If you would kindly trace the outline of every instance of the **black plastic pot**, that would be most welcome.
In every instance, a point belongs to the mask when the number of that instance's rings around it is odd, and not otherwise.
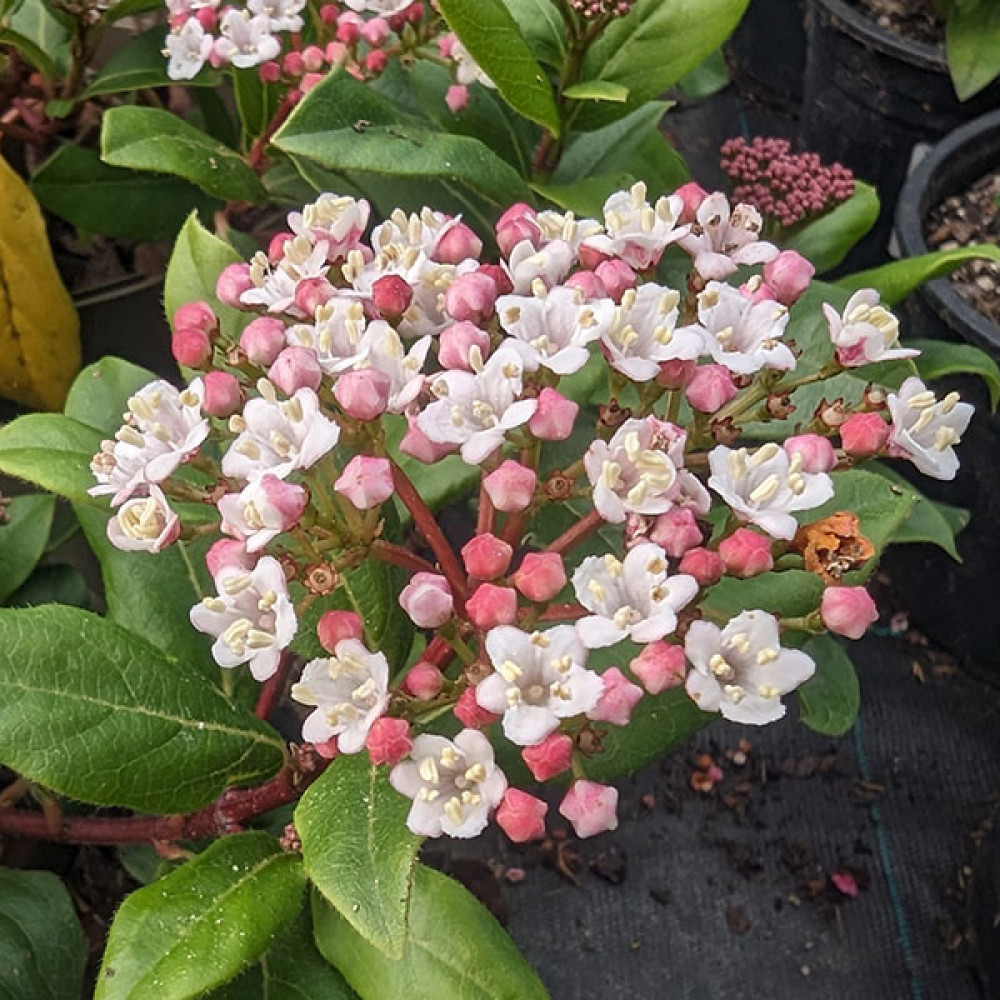
[[[850,267],[866,267],[885,258],[898,195],[908,172],[913,148],[920,141],[935,141],[967,121],[1000,106],[1000,83],[995,83],[967,102],[959,102],[948,74],[943,47],[907,40],[885,29],[842,0],[810,0],[807,17],[808,53],[802,108],[802,145],[821,154],[825,160],[838,160],[852,169],[859,178],[875,185],[883,202],[879,222],[848,260]]]
[[[1000,560],[1000,420],[989,412],[989,398],[981,380],[969,376],[945,380],[940,389],[955,389],[977,406],[977,413],[959,448],[961,467],[954,483],[921,480],[920,487],[935,499],[968,508],[973,513],[970,525],[959,538],[958,547],[964,561],[960,566],[934,547],[913,544],[890,551],[886,565],[915,624],[978,670],[984,678],[1000,685],[1000,619],[994,587]],[[1000,166],[1000,110],[958,129],[928,154],[908,180],[901,195],[897,215],[897,232],[903,256],[914,256],[929,252],[924,237],[924,221],[929,210],[946,198],[964,190],[985,173]],[[946,279],[927,283],[901,307],[904,337],[942,339],[971,343],[1000,360],[1000,328],[986,319],[953,289]]]
[[[803,95],[803,84],[806,62],[805,0],[752,0],[739,25],[726,46],[727,61],[733,82],[741,95],[766,107],[787,114],[798,115]]]

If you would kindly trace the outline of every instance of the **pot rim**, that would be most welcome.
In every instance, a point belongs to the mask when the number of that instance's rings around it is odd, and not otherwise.
[[[982,144],[985,137],[994,137],[997,144],[997,167],[1000,167],[1000,109],[988,113],[954,130],[933,147],[907,179],[900,194],[895,221],[895,227],[903,257],[917,256],[930,252],[924,236],[923,223],[928,209],[929,187],[932,178],[942,166],[962,156],[969,146]],[[1000,327],[989,320],[964,299],[952,286],[947,277],[924,284],[919,290],[955,331],[996,358],[1000,357]]]
[[[948,73],[948,68],[944,46],[911,40],[882,27],[875,21],[843,0],[811,0],[815,6],[822,7],[832,16],[843,31],[861,42],[867,43],[877,50],[897,59],[923,68]]]

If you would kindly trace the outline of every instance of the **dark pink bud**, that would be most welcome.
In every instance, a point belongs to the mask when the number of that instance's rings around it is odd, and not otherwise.
[[[365,69],[371,74],[376,75],[380,75],[385,69],[388,64],[389,58],[386,52],[380,49],[375,49],[367,53],[364,60]]]
[[[338,4],[324,4],[320,10],[320,17],[324,24],[332,25],[337,23],[338,18],[341,12]]]
[[[431,256],[437,262],[447,264],[458,264],[469,258],[478,258],[484,248],[482,242],[472,229],[463,223],[455,223],[447,228],[439,238]]]
[[[308,316],[314,316],[317,307],[325,303],[336,294],[336,288],[324,277],[302,279],[296,287],[294,299],[296,307]]]
[[[498,721],[499,716],[481,707],[476,700],[474,688],[469,687],[462,692],[453,710],[454,714],[464,726],[474,729],[481,729]]]
[[[377,766],[384,765],[394,765],[409,755],[413,747],[413,741],[410,736],[409,725],[406,720],[384,716],[375,720],[365,738],[365,745],[368,750],[372,763]]]
[[[364,24],[363,20],[358,14],[351,12],[343,12],[338,19],[338,26],[336,37],[338,41],[348,46],[356,44],[361,38],[361,30]]]
[[[305,70],[304,61],[301,53],[297,51],[291,51],[284,55],[282,63],[283,69],[286,74],[293,77],[300,77]]]
[[[439,461],[456,450],[456,446],[432,441],[419,429],[416,416],[407,414],[408,428],[399,446],[401,452],[410,456],[425,464],[433,464]]]
[[[259,77],[262,82],[266,84],[270,84],[278,82],[281,78],[282,72],[280,64],[276,61],[270,60],[260,65],[258,71]]]
[[[311,348],[293,346],[282,349],[268,370],[268,379],[288,396],[293,395],[300,388],[318,389],[322,379],[322,371],[315,353]]]
[[[257,561],[257,556],[247,552],[243,541],[225,538],[217,541],[207,550],[205,557],[206,567],[214,580],[223,568],[236,567],[248,570],[253,568]]]
[[[513,553],[511,545],[492,534],[484,533],[475,536],[462,548],[461,552],[466,569],[470,576],[480,580],[491,580],[503,575],[509,566]]]
[[[600,265],[613,259],[608,254],[585,242],[579,246],[578,254],[581,265],[585,268],[596,271]]]
[[[497,823],[513,843],[523,843],[545,838],[545,818],[548,808],[547,803],[521,790],[512,787],[507,790],[496,814]]]
[[[497,295],[505,295],[513,293],[513,284],[506,270],[499,264],[480,264],[475,273],[484,274],[493,280],[496,290]]]
[[[391,321],[398,320],[407,310],[411,303],[413,295],[413,288],[403,278],[397,275],[385,275],[376,280],[372,285],[372,301],[379,314],[384,318]]]
[[[529,242],[537,250],[543,242],[541,231],[534,222],[526,218],[521,218],[497,227],[496,233],[497,244],[501,252],[505,257],[509,257],[513,249],[521,242]]]
[[[878,413],[859,413],[847,417],[839,428],[843,449],[849,455],[856,458],[868,458],[879,454],[885,447],[889,438],[890,428]]]
[[[305,69],[311,72],[319,72],[324,68],[326,61],[325,54],[322,48],[316,45],[309,45],[303,51],[302,56]]]
[[[240,347],[250,362],[256,365],[265,366],[272,364],[285,346],[287,337],[286,328],[283,322],[274,317],[264,316],[254,320],[245,327],[240,338]]]
[[[392,384],[390,376],[380,370],[368,368],[345,372],[338,379],[334,387],[334,396],[346,414],[356,419],[364,421],[373,420],[385,412],[391,394]]]
[[[243,394],[238,380],[231,373],[220,371],[210,371],[203,378],[204,389],[202,407],[205,413],[211,416],[219,418],[226,418],[234,414],[241,408],[243,401]]]
[[[787,306],[794,304],[808,288],[816,269],[810,262],[795,251],[786,250],[781,252],[774,260],[764,265],[763,274],[765,283],[773,290],[778,301]]]
[[[555,732],[546,737],[540,744],[523,748],[521,755],[536,781],[543,782],[565,772],[570,768],[574,751],[574,741],[566,734]]]
[[[205,7],[200,9],[195,13],[195,17],[199,23],[206,32],[210,32],[215,28],[217,21],[217,15],[215,10],[210,8]]]
[[[374,48],[379,48],[384,44],[391,34],[391,30],[388,22],[385,18],[379,17],[375,17],[363,24],[361,31],[361,36],[367,44]]]
[[[444,685],[444,677],[439,668],[433,664],[425,661],[418,661],[408,672],[403,682],[403,687],[405,691],[418,700],[427,701],[434,699],[441,691]]]
[[[638,657],[632,660],[629,666],[632,673],[639,678],[648,693],[654,695],[666,690],[683,684],[686,673],[685,653],[683,647],[658,641],[644,647]]]
[[[689,550],[703,543],[703,534],[697,523],[692,511],[685,508],[675,508],[657,517],[649,534],[649,539],[662,547],[670,558],[679,559]]]
[[[283,259],[286,244],[295,238],[293,233],[287,232],[279,232],[272,237],[268,244],[267,254],[268,258],[272,263],[277,263]]]
[[[213,351],[211,342],[207,334],[197,329],[182,329],[173,334],[171,341],[171,347],[172,353],[178,364],[191,368],[198,369],[205,367],[211,360]]]
[[[542,440],[555,441],[565,440],[571,435],[575,421],[579,412],[579,405],[561,394],[558,390],[546,386],[539,394],[536,409],[529,421],[529,429],[534,436]]]
[[[518,590],[529,600],[540,603],[552,600],[568,583],[562,556],[555,552],[526,553],[520,566],[513,576],[512,581]]]
[[[817,434],[804,434],[791,437],[784,443],[784,448],[790,456],[800,455],[802,463],[802,469],[809,473],[827,472],[836,465],[837,459],[833,448],[828,439]]]
[[[236,308],[243,308],[241,301],[242,294],[254,286],[249,273],[249,265],[242,263],[235,263],[226,266],[220,274],[216,284],[216,296],[223,304]]]
[[[693,377],[697,368],[697,363],[693,361],[671,360],[660,364],[660,371],[656,380],[659,385],[671,390],[685,389]]]
[[[565,286],[580,291],[588,301],[590,300],[609,297],[607,290],[594,271],[582,270],[573,274],[564,282]]]
[[[497,223],[498,229],[510,223],[524,219],[534,221],[537,217],[537,212],[533,207],[523,202],[518,202],[509,207],[500,217]]]
[[[771,551],[771,543],[769,539],[749,529],[739,527],[734,533],[722,541],[719,546],[719,552],[724,562],[728,574],[744,578],[752,577],[770,571],[773,567],[773,557]]]
[[[697,210],[708,195],[707,191],[695,182],[688,182],[676,190],[675,194],[681,198],[683,203],[683,208],[679,222],[689,224],[696,221]]]
[[[716,552],[703,547],[697,547],[688,550],[682,558],[679,564],[679,572],[693,576],[701,586],[709,586],[719,581],[725,572],[725,564],[721,556]]]
[[[193,301],[180,306],[175,312],[173,318],[173,329],[178,330],[199,330],[211,338],[218,332],[218,319],[209,304],[203,301]]]
[[[622,297],[627,290],[633,289],[637,286],[638,278],[635,272],[626,262],[619,259],[610,259],[599,263],[593,268],[596,275],[606,290],[608,296],[616,302],[620,302]]]
[[[517,606],[517,592],[513,589],[484,582],[478,586],[473,594],[466,602],[466,612],[469,619],[478,629],[486,630],[503,625],[512,625],[516,618]]]
[[[445,102],[450,111],[454,114],[457,114],[468,106],[470,98],[469,90],[467,86],[460,84],[452,84],[447,90],[445,97]]]
[[[444,368],[471,371],[477,370],[489,355],[490,341],[489,334],[468,321],[462,321],[447,328],[440,334],[438,348],[438,360]]]
[[[477,324],[483,323],[493,314],[497,293],[496,284],[488,274],[478,271],[456,277],[445,294],[445,309],[452,318],[459,322],[467,321]]]
[[[736,396],[738,390],[728,369],[721,365],[710,364],[698,366],[685,390],[685,397],[693,408],[704,413],[714,413]]]
[[[364,627],[362,617],[354,612],[343,610],[333,610],[324,613],[320,618],[316,627],[317,637],[323,649],[330,653],[334,653],[338,642],[346,639],[363,640],[364,634]]]

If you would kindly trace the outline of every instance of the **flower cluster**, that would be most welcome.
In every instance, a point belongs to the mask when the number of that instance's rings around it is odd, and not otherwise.
[[[782,227],[789,228],[806,218],[821,214],[853,196],[855,184],[852,172],[841,164],[824,165],[816,153],[792,153],[790,144],[786,139],[755,137],[748,143],[742,136],[727,140],[721,147],[723,169],[735,182],[733,198],[754,205],[764,216],[773,217]]]
[[[806,363],[791,339],[795,306],[813,276],[808,262],[760,240],[754,210],[689,186],[653,201],[641,183],[609,197],[599,220],[514,204],[496,224],[499,259],[484,260],[484,242],[462,219],[434,211],[396,212],[372,227],[366,202],[326,193],[304,208],[248,263],[230,264],[217,278],[217,303],[189,302],[174,315],[174,356],[197,375],[183,391],[156,381],[131,397],[124,425],[93,459],[94,493],[111,497],[110,541],[119,548],[156,553],[195,534],[217,537],[206,557],[215,592],[191,610],[191,625],[211,638],[213,657],[223,669],[245,664],[260,682],[299,672],[290,696],[309,709],[301,736],[326,757],[367,752],[412,803],[408,824],[418,835],[474,836],[493,816],[515,842],[543,835],[547,805],[510,784],[496,763],[491,738],[512,742],[538,782],[568,773],[574,778],[558,809],[582,837],[616,826],[616,791],[587,778],[589,760],[644,699],[669,691],[738,723],[763,725],[785,714],[784,697],[812,676],[816,664],[784,635],[791,630],[860,636],[877,615],[867,592],[839,578],[874,552],[850,513],[812,514],[836,496],[836,471],[881,454],[902,457],[933,477],[955,476],[957,444],[972,411],[953,394],[939,400],[912,374],[894,392],[871,387],[859,403],[824,404],[792,433],[755,447],[744,435],[748,423],[786,418],[798,388],[870,363],[912,355],[898,345],[898,323],[871,290],[825,310],[829,337],[823,358]],[[337,609],[337,583],[370,559],[406,570],[397,603],[429,642],[413,663],[394,663],[370,640],[360,615]],[[817,571],[825,584],[821,603],[805,618],[786,620],[752,605],[733,615],[717,608],[712,589],[723,577],[764,579],[791,566]],[[453,547],[427,503],[427,491],[466,465],[480,479],[473,536]],[[584,370],[609,382],[613,398],[599,407],[572,393]],[[691,263],[684,291],[660,283],[656,267],[667,252]],[[318,603],[321,613],[314,634],[303,634],[304,610]],[[434,730],[444,713],[462,728],[452,740]],[[394,504],[412,520],[412,534],[396,534]],[[290,650],[323,650],[301,666]]]

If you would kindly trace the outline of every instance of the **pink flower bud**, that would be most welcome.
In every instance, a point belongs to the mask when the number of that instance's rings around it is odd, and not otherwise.
[[[470,98],[469,90],[467,86],[460,84],[452,84],[447,90],[445,97],[445,102],[450,111],[454,114],[457,114],[468,106]]]
[[[444,677],[439,668],[433,664],[426,661],[418,661],[408,672],[403,681],[403,689],[409,694],[420,701],[429,701],[436,697],[444,687]]]
[[[385,412],[391,394],[392,384],[390,376],[384,372],[376,369],[368,368],[345,372],[338,379],[334,387],[334,396],[346,414],[356,419],[364,421],[373,420]]]
[[[257,561],[257,556],[247,552],[243,541],[225,538],[217,541],[206,551],[205,560],[206,566],[213,579],[217,577],[223,568],[236,567],[248,570],[252,569]]]
[[[682,199],[683,207],[679,222],[685,224],[689,224],[696,221],[697,210],[708,195],[707,191],[694,181],[682,185],[674,193]]]
[[[410,735],[408,722],[403,719],[382,716],[373,723],[365,738],[365,744],[374,765],[394,765],[409,755],[413,747],[413,741]]]
[[[697,369],[697,363],[693,361],[674,360],[660,363],[660,371],[656,379],[658,384],[668,389],[675,390],[687,388]]]
[[[388,64],[389,58],[387,53],[383,50],[376,49],[368,52],[364,60],[365,69],[371,74],[376,75],[380,75],[385,69]]]
[[[678,568],[680,573],[693,576],[701,586],[710,586],[720,580],[725,571],[725,564],[721,556],[715,551],[702,547],[696,547],[688,550],[681,559]]]
[[[719,544],[719,553],[723,560],[728,574],[743,578],[748,578],[770,571],[773,567],[770,539],[747,528],[739,528]]]
[[[409,309],[413,296],[413,290],[407,281],[400,276],[390,274],[378,278],[372,285],[372,301],[379,314],[384,318],[391,321],[398,320]]]
[[[497,823],[513,843],[523,843],[544,838],[545,834],[545,818],[548,808],[547,803],[523,791],[512,787],[507,790],[496,814]]]
[[[392,496],[394,491],[391,467],[388,459],[361,455],[357,455],[348,463],[343,472],[334,484],[334,489],[349,499],[352,504],[359,509],[364,510],[379,506]]]
[[[484,248],[480,239],[472,229],[463,223],[459,222],[448,227],[439,238],[431,255],[432,259],[439,263],[448,264],[458,264],[469,258],[478,258]]]
[[[663,691],[683,684],[686,673],[685,653],[682,646],[657,641],[644,647],[638,657],[632,660],[629,666],[633,674],[638,677],[649,694],[656,695]]]
[[[337,3],[329,3],[323,5],[320,9],[320,16],[324,24],[332,25],[337,23],[338,18],[340,14],[340,9]]]
[[[207,334],[197,329],[182,329],[173,334],[171,341],[171,351],[179,365],[197,369],[206,367],[211,360],[213,351],[211,342]]]
[[[417,627],[431,629],[440,627],[452,616],[454,605],[452,594],[446,578],[442,575],[425,572],[415,573],[399,595],[399,603]]]
[[[202,8],[195,12],[195,17],[199,23],[206,32],[211,32],[215,28],[217,21],[217,15],[216,11],[210,8]]]
[[[698,526],[692,510],[684,508],[674,508],[666,513],[658,516],[649,535],[649,539],[662,547],[670,558],[679,559],[690,549],[703,543],[703,533]]]
[[[523,216],[498,226],[496,230],[497,245],[504,257],[509,257],[514,248],[521,242],[528,242],[537,250],[542,244],[543,240],[541,231],[535,222]]]
[[[765,284],[773,290],[778,301],[787,306],[793,305],[808,288],[815,272],[815,267],[805,258],[794,251],[784,250],[774,259],[764,265],[763,274]]]
[[[322,48],[316,45],[309,45],[303,51],[302,56],[305,69],[311,72],[319,72],[324,68],[326,61],[325,54]]]
[[[707,364],[697,368],[685,390],[685,397],[693,408],[704,413],[714,413],[735,397],[738,390],[728,369],[719,364]]]
[[[464,726],[473,729],[482,729],[498,721],[499,716],[480,706],[475,698],[475,688],[469,687],[463,691],[453,709],[454,714]]]
[[[270,60],[260,65],[258,69],[258,74],[262,83],[269,84],[276,83],[281,79],[282,73],[281,65],[276,61]]]
[[[483,274],[491,278],[494,283],[497,295],[505,295],[513,293],[513,284],[508,274],[503,267],[497,264],[490,264],[480,264],[475,273]]]
[[[598,249],[585,241],[579,246],[578,255],[580,262],[583,267],[591,270],[596,270],[602,264],[614,259],[608,254]]]
[[[588,301],[608,297],[607,291],[595,272],[588,270],[581,270],[572,275],[564,281],[565,286],[582,292]]]
[[[268,370],[268,379],[288,396],[292,396],[296,391],[302,388],[319,389],[323,374],[315,353],[311,348],[293,346],[284,348],[279,354]]]
[[[495,470],[485,477],[483,484],[491,501],[496,509],[508,513],[518,512],[527,508],[532,499],[537,482],[537,476],[535,471],[513,460],[506,460]]]
[[[803,463],[802,467],[805,472],[810,473],[827,472],[837,464],[837,458],[834,450],[828,439],[816,434],[803,434],[788,438],[783,447],[790,456],[800,455]]]
[[[777,301],[777,295],[773,289],[768,285],[758,276],[751,277],[751,279],[739,286],[739,291],[745,298],[750,300],[754,304],[767,301]]]
[[[340,41],[335,40],[328,43],[325,50],[326,59],[331,66],[335,66],[345,60],[347,55],[347,47]]]
[[[445,309],[452,318],[459,322],[466,321],[476,324],[484,323],[493,313],[497,294],[496,284],[489,275],[480,271],[458,276],[452,283],[445,294]]]
[[[536,781],[544,782],[566,771],[570,768],[574,751],[574,741],[566,734],[554,732],[537,745],[524,747],[521,753],[523,759]]]
[[[572,825],[578,837],[582,839],[616,829],[618,825],[617,811],[618,793],[614,787],[582,779],[573,784],[559,806],[559,811]]]
[[[443,367],[450,369],[459,369],[467,371],[478,371],[482,366],[482,362],[489,355],[490,343],[489,334],[468,321],[462,321],[447,328],[440,335],[438,349],[438,358]]]
[[[467,572],[470,576],[480,580],[491,580],[504,574],[509,566],[513,553],[513,548],[506,542],[492,534],[487,533],[474,536],[462,549],[461,552]]]
[[[336,288],[324,277],[305,278],[297,283],[294,298],[296,307],[307,316],[313,316],[318,306],[325,304],[328,300],[336,294]]]
[[[308,72],[303,75],[300,83],[299,90],[300,94],[306,94],[320,83],[325,77],[325,73],[313,72]]]
[[[454,33],[449,32],[438,37],[437,42],[440,55],[446,59],[451,58],[451,53],[457,38]]]
[[[539,394],[536,409],[529,421],[529,429],[534,436],[542,440],[553,441],[566,440],[571,435],[575,421],[579,412],[579,405],[566,397],[557,390],[546,386]]]
[[[638,280],[636,273],[625,261],[618,259],[611,259],[598,263],[593,270],[606,290],[608,296],[616,302],[620,302],[625,292],[636,287]]]
[[[282,61],[282,66],[285,74],[294,77],[300,77],[305,70],[304,61],[300,52],[296,51],[292,51],[285,54]]]
[[[391,30],[388,22],[385,18],[379,17],[375,17],[365,23],[361,29],[361,36],[367,44],[374,48],[379,48],[384,44],[391,34]]]
[[[286,244],[295,238],[293,233],[289,232],[278,232],[270,240],[268,244],[267,253],[268,259],[273,263],[277,263],[281,261],[284,255]]]
[[[313,744],[314,749],[319,756],[326,760],[331,760],[340,755],[338,736],[335,736],[321,743]]]
[[[537,217],[537,211],[529,204],[522,202],[517,202],[510,206],[499,218],[497,222],[497,228],[499,228],[516,221],[523,219],[534,221]]]
[[[218,331],[218,319],[209,304],[203,301],[193,301],[180,306],[175,312],[173,318],[173,330],[199,330],[211,338]]]
[[[879,454],[885,447],[889,439],[890,427],[878,413],[860,413],[848,416],[840,426],[839,431],[843,449],[849,455],[856,458],[867,458]]]
[[[334,610],[323,613],[316,626],[317,637],[323,649],[330,653],[335,653],[337,643],[345,639],[363,640],[364,632],[363,620],[360,615],[354,612],[343,610]]]
[[[820,608],[821,619],[826,628],[835,633],[853,639],[860,639],[865,633],[870,625],[877,621],[879,616],[875,603],[865,588],[858,586],[832,586],[825,589],[822,596]]]
[[[478,629],[487,630],[498,626],[513,624],[516,618],[517,606],[517,594],[514,589],[483,582],[478,586],[473,594],[466,602],[466,612],[469,619]]]
[[[419,429],[416,416],[407,414],[408,429],[399,445],[400,451],[426,464],[434,464],[457,449],[454,445],[442,444],[431,440]]]
[[[643,697],[643,691],[639,686],[633,683],[616,667],[610,667],[601,675],[604,686],[603,693],[595,706],[586,714],[590,720],[606,722],[618,726],[628,725],[633,709]]]
[[[364,24],[363,20],[358,14],[351,12],[344,12],[339,16],[336,36],[337,40],[345,45],[355,45],[361,38],[361,30]]]
[[[520,592],[529,600],[540,603],[553,599],[567,584],[567,577],[562,556],[556,552],[532,552],[525,555],[520,566],[513,576],[512,581]]]
[[[272,364],[286,344],[287,335],[284,323],[274,317],[262,316],[249,323],[244,329],[240,337],[240,346],[250,362],[256,365],[265,366]]]
[[[210,371],[203,378],[204,390],[202,408],[208,415],[219,418],[226,418],[234,414],[241,408],[243,401],[243,396],[239,381],[231,373],[220,371]]]

